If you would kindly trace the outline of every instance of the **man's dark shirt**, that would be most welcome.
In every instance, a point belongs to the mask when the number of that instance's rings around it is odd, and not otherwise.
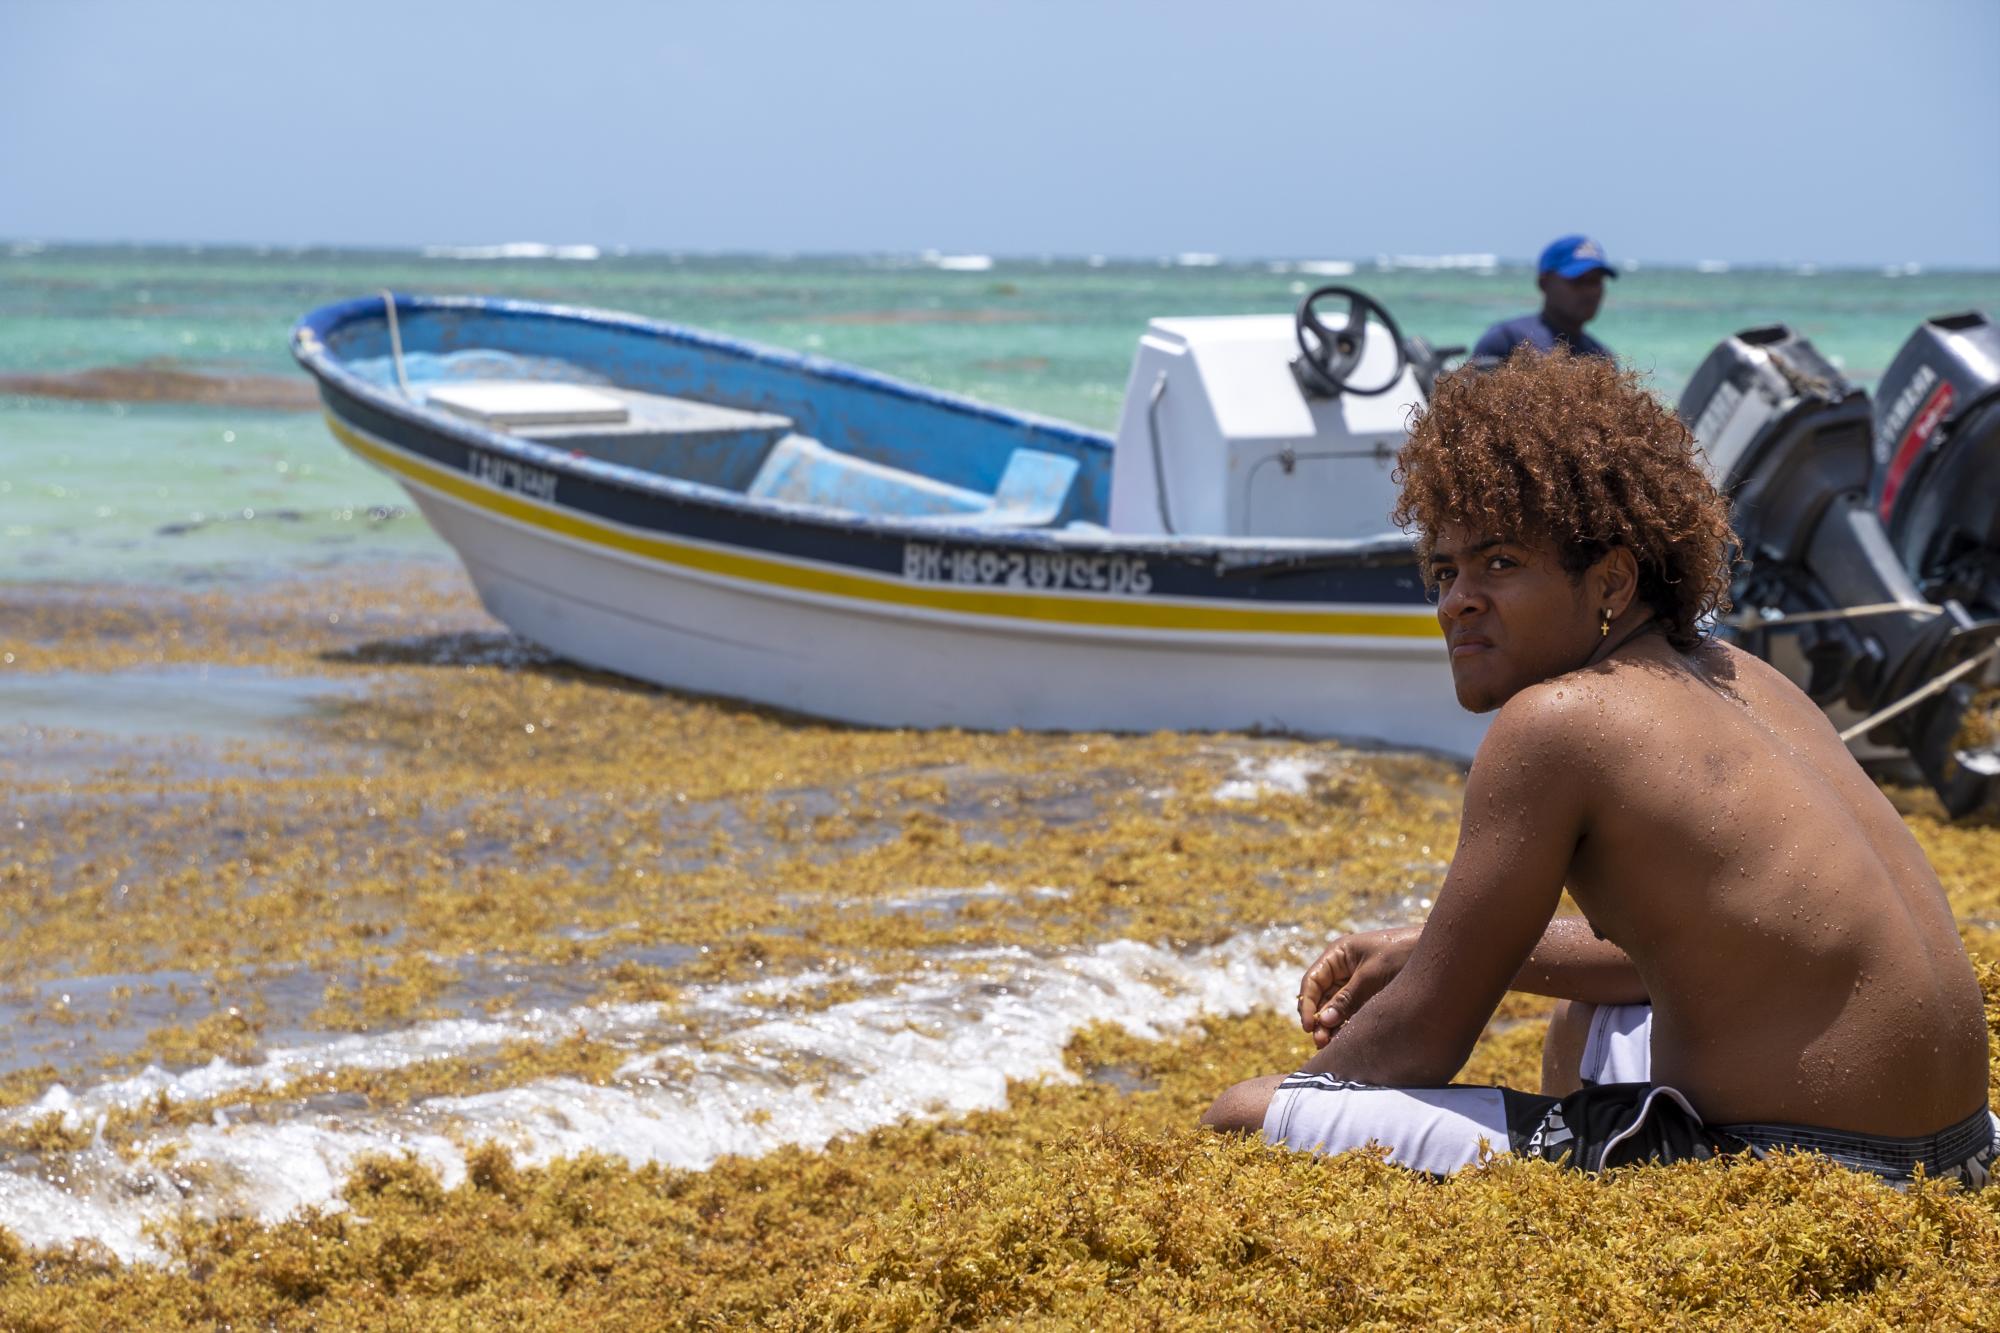
[[[1505,359],[1518,344],[1525,342],[1546,353],[1559,344],[1565,345],[1575,354],[1616,360],[1610,350],[1585,332],[1581,332],[1573,339],[1550,327],[1539,312],[1496,323],[1482,335],[1471,354],[1474,358],[1489,357]]]

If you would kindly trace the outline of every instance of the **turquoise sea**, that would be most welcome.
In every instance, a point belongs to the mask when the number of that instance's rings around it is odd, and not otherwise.
[[[1533,275],[1521,265],[1360,258],[1351,277],[1329,277],[1289,261],[1011,259],[957,266],[915,256],[834,257],[645,255],[492,259],[387,251],[42,246],[18,243],[0,250],[0,580],[197,582],[303,570],[361,559],[449,559],[389,482],[341,452],[323,428],[287,352],[288,329],[306,309],[375,290],[494,294],[614,308],[821,354],[948,390],[1101,428],[1115,424],[1135,342],[1151,316],[1288,311],[1308,285],[1350,281],[1385,302],[1407,331],[1441,343],[1469,343],[1490,321],[1533,308]],[[1673,398],[1713,342],[1738,328],[1784,321],[1807,335],[1857,382],[1869,386],[1919,319],[1956,309],[2000,307],[2000,273],[1767,269],[1712,271],[1640,266],[1616,281],[1593,331]],[[230,380],[189,403],[189,374]]]

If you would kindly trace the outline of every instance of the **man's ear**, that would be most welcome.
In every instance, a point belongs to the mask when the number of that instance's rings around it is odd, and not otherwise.
[[[1630,548],[1621,545],[1613,547],[1592,566],[1591,585],[1597,596],[1598,604],[1614,620],[1623,614],[1637,597],[1638,572],[1636,558]]]

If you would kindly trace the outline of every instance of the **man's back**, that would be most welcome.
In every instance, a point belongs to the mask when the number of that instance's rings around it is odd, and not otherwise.
[[[1613,359],[1610,349],[1580,328],[1573,334],[1564,334],[1550,325],[1542,313],[1537,312],[1520,316],[1494,324],[1483,333],[1470,354],[1476,360],[1491,359],[1504,360],[1518,346],[1525,344],[1545,353],[1563,345],[1575,354]]]
[[[1772,668],[1732,648],[1711,644],[1685,655],[1650,635],[1611,661],[1549,682],[1518,697],[1541,717],[1536,730],[1567,727],[1572,734],[1545,754],[1562,754],[1591,795],[1567,886],[1594,926],[1631,956],[1654,1003],[1653,1079],[1686,1093],[1710,1123],[1796,1123],[1893,1136],[1929,1134],[1985,1103],[1987,1044],[1981,997],[1941,888],[1905,824],[1850,757],[1820,710]],[[1521,762],[1520,756],[1482,754],[1482,762]]]

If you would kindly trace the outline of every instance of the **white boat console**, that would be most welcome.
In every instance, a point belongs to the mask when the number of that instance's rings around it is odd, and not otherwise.
[[[1116,439],[1109,526],[1120,534],[1362,540],[1397,536],[1387,517],[1395,500],[1394,455],[1406,436],[1410,414],[1425,398],[1397,334],[1359,307],[1344,329],[1327,329],[1324,343],[1288,315],[1154,319],[1139,343]],[[1296,370],[1294,364],[1324,350],[1333,364],[1331,382],[1311,366]]]

